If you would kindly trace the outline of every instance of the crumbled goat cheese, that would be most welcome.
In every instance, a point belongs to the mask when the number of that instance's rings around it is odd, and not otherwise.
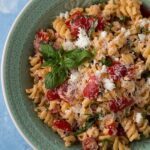
[[[105,38],[107,36],[107,32],[106,31],[102,31],[100,34],[101,39],[102,38]]]
[[[129,35],[131,34],[130,30],[126,30],[125,35],[125,37],[131,36]]]
[[[107,78],[103,79],[104,87],[106,89],[110,91],[111,91],[115,88],[115,84],[114,84],[112,79],[105,79]]]
[[[87,35],[85,30],[81,28],[79,28],[79,32],[77,41],[75,43],[76,46],[80,48],[85,48],[89,46],[90,44],[90,40],[88,36]]]
[[[81,106],[82,107],[80,104],[76,104],[76,105],[72,107],[72,111],[76,114],[80,114],[81,110]]]
[[[147,80],[148,85],[150,85],[150,76]]]
[[[136,116],[135,120],[136,122],[136,123],[140,124],[141,123],[143,118],[141,113],[137,113]]]
[[[61,19],[65,18],[66,20],[69,16],[69,12],[67,11],[64,13],[60,13],[60,16],[59,16]]]
[[[127,37],[131,34],[130,31],[131,30],[128,30],[123,27],[121,29],[122,34],[123,32],[126,38]]]
[[[63,48],[64,50],[69,51],[75,49],[75,47],[74,43],[68,40],[63,43]]]
[[[121,29],[121,32],[125,33],[126,31],[126,30],[123,26]]]
[[[69,82],[77,82],[77,81],[79,77],[79,72],[75,71],[73,71],[70,76]]]
[[[146,19],[141,19],[139,20],[140,26],[140,27],[144,27],[145,25],[150,23],[150,21]]]
[[[143,42],[144,41],[146,36],[143,34],[138,34],[138,36],[141,42]]]
[[[101,77],[99,76],[103,73],[106,73],[107,71],[107,67],[104,65],[103,65],[101,70],[97,70],[95,73],[96,76],[99,77]]]
[[[120,61],[118,60],[120,59],[115,57],[114,60],[116,61]]]

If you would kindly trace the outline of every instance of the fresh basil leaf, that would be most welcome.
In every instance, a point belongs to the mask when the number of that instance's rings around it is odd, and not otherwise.
[[[41,47],[41,52],[43,56],[44,60],[47,60],[51,58],[58,59],[59,59],[59,54],[55,49],[54,51],[53,47],[48,44],[41,44],[40,47],[41,45],[40,49]]]
[[[86,50],[78,49],[70,51],[69,51],[64,54],[64,66],[68,68],[68,69],[72,69],[77,67],[87,60],[92,58],[93,54],[90,52]]]
[[[46,66],[55,67],[57,65],[57,61],[55,62],[54,60],[50,59],[46,61],[44,61],[44,64],[43,62],[42,67],[48,67]]]
[[[112,59],[109,57],[105,57],[107,58],[102,58],[102,59],[101,61],[102,65],[111,66],[112,64]]]
[[[63,83],[67,78],[68,73],[64,68],[60,67],[56,68],[58,69],[53,69],[52,72],[48,73],[45,77],[45,85],[47,89],[53,89],[57,87]]]

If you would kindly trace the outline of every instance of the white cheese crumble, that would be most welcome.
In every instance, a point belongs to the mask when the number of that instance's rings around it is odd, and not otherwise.
[[[64,13],[60,13],[59,17],[62,19],[65,18],[66,20],[69,16],[69,12],[67,11]]]
[[[145,40],[146,36],[147,35],[142,34],[138,34],[138,36],[141,42],[143,42]]]
[[[144,27],[145,25],[150,23],[150,21],[146,19],[141,19],[139,20],[140,26],[140,27]]]
[[[131,36],[129,35],[131,34],[130,30],[127,30],[125,33],[125,37]]]
[[[62,45],[64,50],[69,51],[75,49],[75,47],[74,43],[68,40],[64,42],[63,45]]]
[[[140,124],[141,123],[143,118],[141,113],[137,113],[135,119],[136,123]]]
[[[82,107],[80,104],[76,104],[76,105],[72,107],[72,111],[76,114],[80,114],[81,110],[81,106]]]
[[[106,73],[107,71],[107,67],[104,65],[103,65],[101,70],[97,70],[95,73],[96,76],[99,77],[100,77],[102,73]]]
[[[123,32],[124,34],[124,35],[127,39],[128,35],[129,37],[131,33],[129,29],[125,29],[123,26],[121,29],[122,34]]]
[[[150,76],[147,80],[147,84],[150,85]]]
[[[107,36],[107,32],[106,31],[102,31],[100,34],[101,39],[102,38],[105,38]]]
[[[79,32],[77,41],[75,43],[76,46],[80,48],[85,48],[89,46],[90,44],[90,40],[88,36],[87,35],[85,30],[81,28],[79,28]]]
[[[74,83],[75,81],[76,83],[79,77],[79,72],[77,71],[75,71],[71,73],[70,77],[69,82],[73,82]]]
[[[122,34],[123,33],[127,32],[126,31],[126,30],[123,26],[121,29]]]
[[[115,85],[112,79],[105,79],[107,78],[103,79],[104,88],[107,90],[112,91],[115,87]]]

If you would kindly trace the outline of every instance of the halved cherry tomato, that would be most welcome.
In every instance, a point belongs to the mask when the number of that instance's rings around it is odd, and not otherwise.
[[[66,132],[70,132],[71,130],[71,126],[66,120],[60,119],[62,120],[56,120],[53,122],[53,126]]]
[[[56,100],[60,98],[56,89],[54,90],[48,90],[46,94],[47,99],[50,101]]]
[[[84,98],[85,97],[86,97],[90,99],[93,99],[97,97],[99,92],[99,88],[98,81],[96,77],[97,76],[94,76],[90,77],[90,78],[86,86],[83,91]]]

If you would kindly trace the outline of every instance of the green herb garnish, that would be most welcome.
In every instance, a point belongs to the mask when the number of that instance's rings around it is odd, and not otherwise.
[[[95,30],[98,24],[98,20],[95,20],[92,24],[88,32],[88,34],[91,38],[92,33],[96,31]]]
[[[145,70],[141,75],[142,78],[146,78],[150,77],[150,71],[149,70]]]
[[[126,23],[130,18],[125,16],[121,16],[120,18],[119,16],[119,22],[122,23]]]
[[[140,33],[147,34],[149,34],[150,33],[149,29],[144,27],[140,27],[139,31],[140,29]]]
[[[96,114],[94,115],[89,115],[89,116],[86,122],[84,127],[81,128],[75,132],[74,133],[75,137],[76,136],[84,132],[93,125],[96,121],[101,119],[102,117],[102,115],[100,114]]]
[[[86,50],[82,49],[75,49],[67,52],[63,50],[56,50],[48,44],[41,44],[41,52],[43,56],[44,60],[44,62],[42,66],[48,66],[52,67],[52,72],[49,72],[45,77],[45,84],[46,88],[51,89],[55,88],[62,84],[67,78],[69,70],[72,69],[76,68],[80,65],[87,60],[92,58],[93,54],[90,52]]]
[[[113,24],[111,23],[107,25],[106,25],[104,29],[106,31],[110,32],[113,26]]]
[[[112,59],[109,57],[105,57],[107,58],[102,58],[102,59],[101,61],[102,65],[111,66],[112,64]]]

